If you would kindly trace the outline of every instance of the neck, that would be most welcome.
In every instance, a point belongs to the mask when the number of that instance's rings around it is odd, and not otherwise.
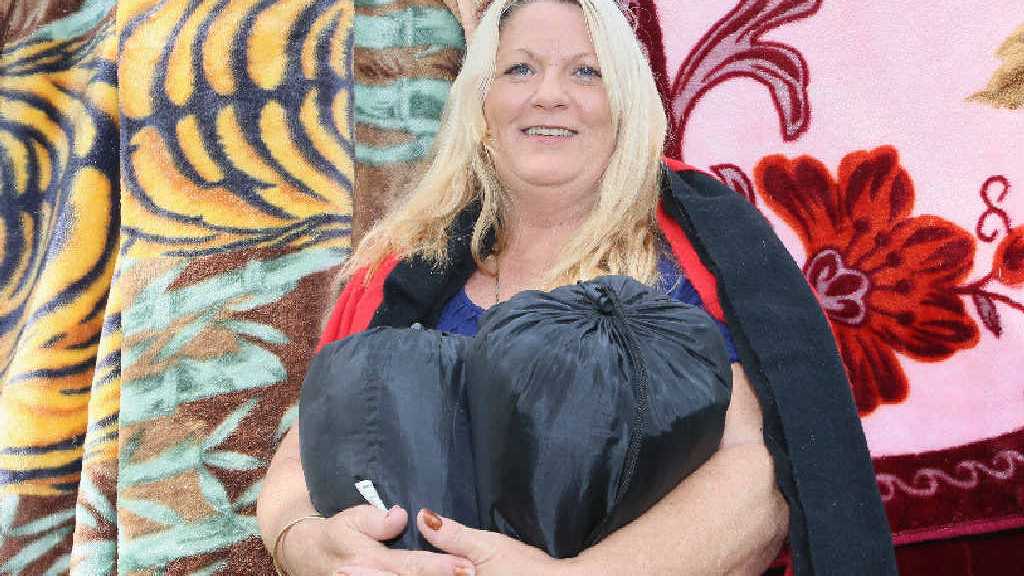
[[[503,242],[503,258],[508,257],[519,259],[535,254],[544,255],[547,260],[558,253],[563,245],[583,223],[589,215],[594,203],[594,194],[564,194],[559,191],[548,191],[538,194],[510,193],[511,201],[506,212],[506,219]]]
[[[506,212],[501,251],[499,255],[501,283],[511,293],[530,288],[540,288],[542,279],[560,257],[566,244],[588,217],[596,199],[594,191],[576,191],[564,189],[507,189],[510,202]]]

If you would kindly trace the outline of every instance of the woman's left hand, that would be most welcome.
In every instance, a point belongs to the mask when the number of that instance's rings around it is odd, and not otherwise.
[[[541,550],[499,533],[469,528],[449,518],[439,516],[423,508],[417,515],[417,523],[420,531],[429,542],[440,550],[470,560],[476,567],[476,576],[562,576],[573,573],[571,559],[560,560],[551,557]]]

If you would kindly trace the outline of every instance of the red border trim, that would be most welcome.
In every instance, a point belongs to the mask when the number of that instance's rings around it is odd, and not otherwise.
[[[667,157],[663,157],[663,161],[666,166],[673,171],[676,172],[696,171],[703,172],[694,166],[683,162],[677,159]]]
[[[725,316],[718,298],[717,281],[700,259],[690,240],[683,231],[680,225],[665,212],[663,202],[660,202],[657,209],[657,221],[687,279],[691,282],[700,297],[706,311],[714,318],[725,323]],[[703,172],[694,166],[666,156],[662,158],[664,165],[671,170],[678,173],[692,171]]]
[[[717,320],[724,322],[725,317],[718,298],[717,282],[715,278],[703,264],[692,244],[679,225],[664,210],[660,202],[657,211],[657,221],[677,260],[684,273],[699,295],[706,311]]]
[[[1003,479],[989,475],[980,475],[976,486],[966,489],[944,482],[940,483],[933,494],[916,496],[897,491],[892,498],[884,502],[896,544],[903,545],[1024,528],[1024,467],[1017,465],[1012,477]],[[891,475],[911,485],[922,470],[938,470],[952,477],[959,477],[966,473],[958,469],[964,461],[972,461],[991,466],[994,458],[1004,450],[1019,451],[1024,442],[1024,427],[1001,435],[971,443],[923,453],[880,456],[872,459],[877,474]]]
[[[368,270],[364,268],[357,271],[351,278],[339,297],[319,341],[317,353],[327,344],[368,328],[373,317],[383,301],[383,291],[385,281],[399,262],[396,257],[388,257],[379,266],[367,283],[366,277]]]
[[[949,526],[903,531],[893,535],[894,544],[899,546],[931,541],[943,540],[961,537],[995,533],[1002,531],[1024,528],[1024,515],[994,520],[989,519],[963,522],[958,522]]]

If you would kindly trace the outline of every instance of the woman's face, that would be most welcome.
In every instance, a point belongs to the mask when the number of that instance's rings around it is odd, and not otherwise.
[[[529,3],[514,11],[503,24],[497,56],[494,81],[485,99],[484,110],[497,175],[502,182],[513,189],[524,186],[572,186],[595,190],[615,147],[615,134],[607,95],[596,54],[590,39],[582,11],[577,5],[550,1]]]

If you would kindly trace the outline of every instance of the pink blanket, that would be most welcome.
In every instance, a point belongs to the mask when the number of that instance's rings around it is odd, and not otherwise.
[[[996,0],[984,3],[887,1],[847,2],[812,0],[631,0],[676,130],[672,151],[687,162],[714,172],[748,197],[770,219],[817,293],[834,326],[876,465],[878,482],[898,545],[1024,527],[1024,261],[1024,191],[1017,191],[1024,179],[1024,6],[1017,0]]]

